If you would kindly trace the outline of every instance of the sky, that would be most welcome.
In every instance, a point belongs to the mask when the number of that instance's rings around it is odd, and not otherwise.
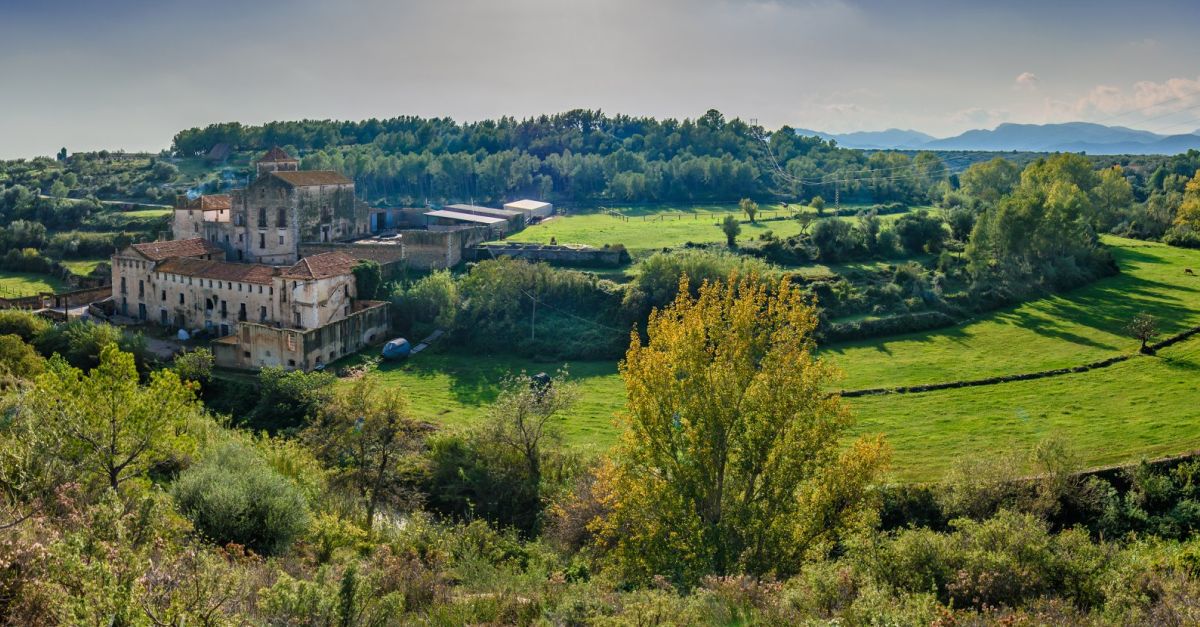
[[[226,120],[248,123],[305,118],[360,119],[403,115],[444,116],[469,121],[508,115],[519,117],[583,108],[656,117],[697,117],[711,108],[774,128],[785,124],[829,132],[911,127],[940,137],[1006,122],[1035,123],[1093,121],[1174,134],[1200,129],[1200,3],[1192,1],[1012,1],[1008,2],[828,0],[317,0],[176,2],[169,0],[0,0],[0,159],[97,149],[157,150],[167,148],[177,130]]]

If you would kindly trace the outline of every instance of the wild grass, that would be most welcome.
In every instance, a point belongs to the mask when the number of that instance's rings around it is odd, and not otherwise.
[[[10,298],[35,295],[41,292],[55,292],[66,289],[65,283],[55,277],[43,274],[0,270],[0,298]]]

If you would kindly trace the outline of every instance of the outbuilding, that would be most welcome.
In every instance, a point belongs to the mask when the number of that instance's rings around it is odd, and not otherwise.
[[[527,199],[523,199],[508,203],[503,206],[505,210],[522,212],[526,217],[526,222],[531,218],[543,218],[551,216],[554,212],[554,208],[551,203],[535,200]]]

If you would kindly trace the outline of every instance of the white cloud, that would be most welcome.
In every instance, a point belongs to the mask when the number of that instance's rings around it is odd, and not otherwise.
[[[1032,91],[1038,89],[1039,80],[1038,76],[1031,72],[1026,71],[1017,76],[1014,82],[1014,86],[1018,89]]]

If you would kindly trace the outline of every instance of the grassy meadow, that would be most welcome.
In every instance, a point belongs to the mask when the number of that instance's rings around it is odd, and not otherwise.
[[[1045,298],[987,314],[955,327],[826,347],[822,352],[844,370],[843,390],[952,381],[1073,366],[1137,349],[1137,343],[1125,334],[1124,327],[1134,315],[1143,310],[1157,316],[1163,333],[1172,333],[1200,324],[1200,278],[1183,273],[1185,268],[1200,266],[1200,252],[1141,241],[1107,238],[1122,273],[1067,293]]]
[[[1066,436],[1091,466],[1200,449],[1200,416],[1192,410],[1200,361],[1200,337],[1163,351],[1158,357],[1140,357],[1106,369],[1040,380],[917,394],[864,397],[847,400],[858,421],[857,433],[884,433],[894,448],[893,469],[900,480],[937,480],[957,457],[985,451],[1024,449],[1051,434]],[[1164,334],[1200,324],[1200,278],[1184,274],[1183,268],[1200,266],[1200,252],[1151,243],[1113,238],[1107,240],[1123,272],[1078,290],[984,315],[957,327],[823,348],[822,354],[845,372],[842,389],[939,382],[1076,365],[1135,350],[1137,344],[1121,330],[1135,312],[1149,311],[1159,318]],[[552,372],[563,364],[497,356],[430,351],[402,364],[383,365],[384,382],[404,390],[417,417],[456,428],[478,421],[498,391],[494,382],[511,372]],[[614,416],[624,404],[623,385],[613,362],[570,363],[571,376],[581,384],[582,397],[577,408],[561,425],[565,440],[572,445],[598,451],[616,440]]]
[[[57,278],[52,276],[43,274],[0,270],[0,297],[9,297],[7,298],[36,295],[41,292],[55,292],[66,288],[65,284]]]
[[[556,217],[525,229],[511,238],[515,241],[547,243],[553,238],[558,244],[580,244],[597,246],[622,243],[635,257],[666,247],[678,246],[688,242],[699,243],[725,242],[725,236],[719,225],[726,215],[733,215],[742,220],[746,219],[736,204],[686,207],[658,207],[612,208],[629,218],[623,220],[599,210],[582,211]],[[754,239],[768,231],[780,238],[798,234],[802,228],[795,219],[772,219],[793,215],[797,209],[815,214],[812,208],[793,205],[788,210],[777,204],[761,205],[757,223],[742,223],[739,240]],[[850,216],[867,205],[844,205],[840,213]],[[895,219],[896,214],[880,217],[885,220]]]

